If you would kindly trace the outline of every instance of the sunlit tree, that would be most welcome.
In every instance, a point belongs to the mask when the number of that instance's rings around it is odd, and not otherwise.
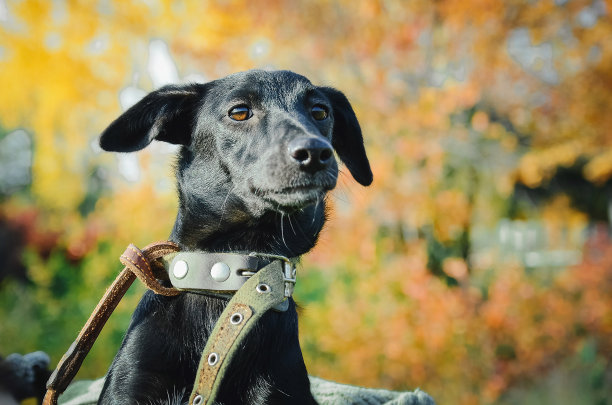
[[[587,347],[608,370],[611,353],[609,247],[600,242],[601,258],[575,256],[585,240],[582,230],[593,220],[608,221],[612,173],[612,113],[612,45],[611,2],[602,0],[506,1],[493,0],[267,1],[64,1],[0,1],[0,227],[23,236],[23,241],[9,237],[11,250],[23,249],[22,262],[29,284],[18,283],[10,277],[0,282],[0,351],[47,350],[57,362],[119,267],[116,258],[128,242],[141,245],[168,237],[176,208],[171,169],[173,147],[157,143],[137,154],[107,155],[97,147],[96,137],[118,114],[149,91],[169,82],[205,81],[248,68],[289,69],[304,74],[317,84],[334,86],[348,94],[362,125],[375,179],[370,189],[359,188],[344,173],[332,198],[332,216],[315,251],[306,257],[296,294],[306,308],[301,318],[302,343],[311,372],[345,382],[400,389],[421,385],[442,403],[490,404],[514,387],[539,376]],[[104,374],[142,289],[132,290],[102,335],[83,371],[83,377]],[[573,256],[557,265],[561,269],[577,261],[583,263],[558,275],[525,273],[527,247],[544,245],[551,249],[571,247]]]

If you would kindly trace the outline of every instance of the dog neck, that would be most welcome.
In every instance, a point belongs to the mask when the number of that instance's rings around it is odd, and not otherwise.
[[[307,252],[315,245],[326,218],[324,203],[319,203],[289,214],[282,214],[278,212],[270,212],[266,213],[256,220],[242,219],[238,216],[223,219],[217,216],[191,212],[183,207],[179,211],[170,239],[178,244],[185,250],[197,250],[213,252],[232,252],[241,253],[258,252],[296,258]]]

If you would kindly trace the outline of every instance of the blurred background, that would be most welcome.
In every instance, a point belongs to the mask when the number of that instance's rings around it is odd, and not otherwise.
[[[0,0],[0,353],[47,351],[55,366],[121,267],[117,259],[129,242],[141,246],[169,236],[177,206],[172,169],[174,146],[157,142],[138,154],[102,154],[96,136],[119,114],[150,91],[167,83],[205,81],[250,68],[290,69],[307,76],[316,84],[334,86],[347,94],[361,122],[375,178],[372,187],[362,189],[345,171],[331,199],[332,215],[315,250],[304,258],[295,295],[303,307],[299,332],[309,373],[341,382],[394,389],[424,388],[441,404],[612,404],[612,244],[609,237],[612,212],[612,6],[611,0],[398,0],[142,1]],[[102,377],[118,347],[143,287],[134,285],[112,317],[86,361],[78,378]]]

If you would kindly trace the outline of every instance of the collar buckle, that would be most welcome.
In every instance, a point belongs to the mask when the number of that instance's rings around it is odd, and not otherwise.
[[[293,262],[288,258],[284,256],[263,253],[251,252],[249,256],[259,257],[267,259],[279,260],[283,262],[283,278],[285,285],[285,289],[284,294],[285,298],[291,297],[293,293],[295,284],[296,283],[297,269]]]

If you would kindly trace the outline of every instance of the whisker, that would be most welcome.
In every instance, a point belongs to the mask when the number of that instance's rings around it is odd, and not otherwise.
[[[235,184],[228,192],[221,207],[221,213],[218,225],[220,227],[223,220],[224,215],[227,201],[228,201],[229,196],[235,188]]]
[[[307,237],[309,237],[308,236],[301,225],[299,221],[297,223],[296,221],[296,226],[298,231],[299,231],[302,236]],[[294,228],[294,234],[297,235],[297,234]],[[302,212],[305,210],[301,209],[300,212]]]
[[[334,181],[338,179],[340,173],[339,171],[335,173],[329,170],[325,173],[325,174],[329,176],[330,179]]]
[[[287,244],[285,240],[284,233],[284,216],[285,214],[281,212],[281,237],[282,241],[285,245],[288,248]]]
[[[338,171],[341,187],[336,188],[334,193],[334,197],[339,200],[343,202],[348,203],[350,200],[349,196],[351,188],[349,187],[347,179],[347,174],[342,171]]]
[[[316,218],[316,214],[318,210],[318,207],[322,200],[321,196],[317,196],[317,199],[314,210],[313,211],[313,216],[311,224],[312,226],[315,222]]]
[[[292,222],[291,219],[291,215],[287,215],[288,221],[293,231],[294,235],[298,235],[297,234],[294,227]]]

